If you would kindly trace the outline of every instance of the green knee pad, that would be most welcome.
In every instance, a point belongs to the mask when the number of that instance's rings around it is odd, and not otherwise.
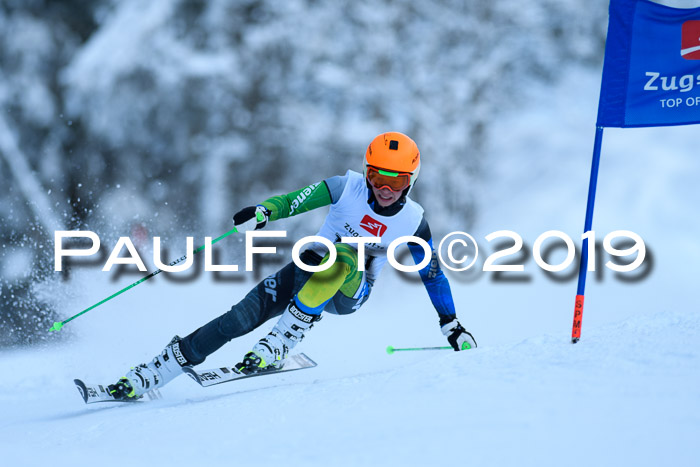
[[[317,307],[329,300],[340,290],[345,296],[352,297],[360,286],[362,278],[362,273],[358,271],[358,264],[357,253],[354,248],[347,244],[339,243],[335,245],[337,255],[335,263],[329,268],[323,271],[315,272],[301,289],[297,296],[301,303],[312,308]],[[320,264],[328,262],[329,254],[326,254]]]

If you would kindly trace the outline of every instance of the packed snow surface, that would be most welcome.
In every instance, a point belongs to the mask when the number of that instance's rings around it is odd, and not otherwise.
[[[694,465],[700,420],[698,383],[700,316],[697,312],[662,312],[585,330],[585,339],[573,346],[564,335],[542,335],[493,346],[484,341],[478,350],[459,353],[448,351],[384,354],[383,344],[391,344],[440,343],[434,331],[397,333],[395,323],[406,322],[406,312],[397,308],[369,311],[363,316],[340,318],[331,315],[319,324],[303,349],[319,363],[317,368],[201,388],[184,375],[162,390],[164,399],[133,404],[104,403],[85,406],[71,383],[73,376],[105,383],[115,379],[129,365],[157,351],[162,340],[133,340],[128,346],[105,332],[104,342],[66,348],[4,354],[0,360],[4,373],[0,399],[4,411],[0,428],[4,465],[63,465],[88,460],[100,465],[123,465],[125,458],[134,465],[186,465],[205,461],[211,465],[443,465],[455,462],[488,465]],[[203,365],[231,364],[245,347],[231,344]],[[138,325],[138,321],[119,328]]]

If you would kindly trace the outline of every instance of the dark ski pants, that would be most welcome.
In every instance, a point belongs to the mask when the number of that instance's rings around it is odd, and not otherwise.
[[[280,270],[261,281],[238,303],[227,312],[194,331],[180,341],[180,348],[186,359],[194,365],[200,364],[211,354],[233,339],[244,335],[257,328],[270,319],[281,315],[294,296],[304,285],[313,273],[302,270],[291,262]],[[369,297],[369,291],[355,300],[338,292],[326,307],[326,311],[336,314],[348,314],[357,310]],[[317,253],[306,250],[300,258],[306,265],[319,265],[322,259]]]

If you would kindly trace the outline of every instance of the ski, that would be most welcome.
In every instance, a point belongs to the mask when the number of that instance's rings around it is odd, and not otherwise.
[[[273,374],[316,367],[316,363],[303,353],[299,353],[288,357],[283,368],[278,369],[264,370],[260,372],[248,375],[237,372],[234,368],[226,367],[198,371],[190,367],[183,368],[184,371],[201,386],[205,387],[242,379]]]
[[[101,402],[139,402],[140,399],[123,400],[115,399],[108,391],[106,385],[94,384],[87,384],[79,379],[74,379],[74,382],[81,396],[86,404]],[[154,390],[147,393],[150,400],[163,398],[158,390]]]
[[[190,367],[186,367],[182,370],[199,384],[204,387],[242,379],[310,368],[317,366],[315,362],[303,353],[299,353],[288,357],[282,369],[263,370],[257,373],[246,375],[238,372],[230,367],[224,367],[198,371]],[[130,399],[124,400],[116,399],[109,392],[106,385],[86,383],[79,379],[73,380],[83,400],[87,404],[102,402],[140,402],[144,399]],[[162,397],[159,391],[155,389],[150,391],[145,394],[150,400],[161,399]]]

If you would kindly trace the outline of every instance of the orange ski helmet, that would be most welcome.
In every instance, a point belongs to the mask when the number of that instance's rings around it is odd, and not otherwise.
[[[395,191],[403,191],[406,195],[413,186],[418,176],[420,169],[420,153],[416,144],[410,137],[398,132],[388,132],[379,135],[372,140],[366,151],[363,166],[365,178],[368,184],[378,188],[387,187]]]

